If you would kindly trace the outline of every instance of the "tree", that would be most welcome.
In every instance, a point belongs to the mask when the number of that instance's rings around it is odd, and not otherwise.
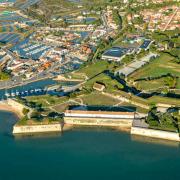
[[[43,118],[40,112],[36,111],[35,111],[31,113],[31,118],[35,119],[39,121],[41,121]]]
[[[23,114],[26,115],[27,115],[27,114],[29,111],[29,109],[23,108]]]
[[[174,88],[176,84],[176,77],[172,76],[173,75],[168,74],[166,78],[164,79],[165,85],[166,85],[170,88]]]
[[[148,114],[148,118],[147,116],[146,121],[149,125],[155,127],[153,126],[158,126],[159,124],[159,119],[157,115],[157,108],[155,107],[153,107]]]

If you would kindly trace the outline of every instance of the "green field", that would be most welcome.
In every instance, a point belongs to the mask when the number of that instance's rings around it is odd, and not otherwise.
[[[94,63],[89,64],[85,67],[82,67],[81,69],[76,72],[79,73],[83,73],[89,78],[91,78],[96,75],[103,72],[103,71],[108,69],[109,65],[110,64],[106,61],[97,61]]]
[[[140,69],[131,75],[130,78],[135,79],[137,79],[152,76],[150,77],[154,77],[162,75],[169,73],[171,73],[175,75],[180,76],[180,64],[174,63],[172,60],[174,59],[171,56],[164,54],[149,64]]]
[[[153,77],[157,77],[163,75],[165,75],[169,73],[175,76],[179,77],[178,79],[176,88],[180,88],[180,65],[174,62],[172,57],[166,54],[163,54],[158,58],[146,65],[142,68],[137,71],[131,75],[130,75],[129,79],[134,80],[136,80],[142,78]],[[158,79],[157,81],[139,81],[138,84],[141,88],[150,89],[158,88],[158,84],[160,86],[164,85],[163,81]]]
[[[150,98],[148,98],[149,105],[150,104],[156,103],[155,104],[159,103],[166,104],[170,104],[176,106],[180,106],[180,99],[176,98],[163,97],[159,96],[154,96]]]
[[[123,85],[118,82],[117,80],[113,79],[109,76],[103,73],[102,73],[98,75],[92,79],[89,80],[85,83],[84,88],[88,89],[92,89],[94,84],[94,83],[98,82],[104,84],[106,88],[105,89],[106,92],[113,92],[114,90],[116,91],[119,87],[119,89],[123,89]]]
[[[141,90],[157,90],[166,86],[165,85],[164,79],[166,78],[162,78],[158,79],[149,81],[144,80],[136,82],[136,87]]]
[[[118,104],[120,101],[116,99],[110,97],[102,94],[98,92],[93,92],[93,93],[83,96],[82,99],[83,103],[87,105],[100,105],[102,106],[105,105],[103,106],[107,105],[112,106]]]
[[[32,102],[39,103],[37,104],[42,104],[43,107],[48,107],[56,105],[64,102],[68,100],[68,98],[66,96],[62,97],[47,95],[41,95],[39,96],[30,96],[26,97],[27,101]]]

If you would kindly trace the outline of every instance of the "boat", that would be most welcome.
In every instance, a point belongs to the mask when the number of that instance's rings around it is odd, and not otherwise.
[[[30,89],[30,93],[33,93],[34,92],[33,88],[31,91]]]
[[[5,95],[7,97],[11,96],[10,95],[10,94],[6,92]]]
[[[17,90],[15,94],[18,96],[20,94]]]
[[[23,96],[24,94],[24,92],[20,92],[20,95]]]
[[[11,94],[12,97],[16,96],[16,95],[13,91]]]

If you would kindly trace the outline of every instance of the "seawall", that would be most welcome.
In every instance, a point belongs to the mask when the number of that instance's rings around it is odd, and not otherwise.
[[[80,126],[78,125],[85,126],[99,126],[112,127],[127,128],[125,129],[129,128],[129,130],[132,126],[132,124],[133,120],[131,119],[120,119],[116,120],[112,118],[105,119],[99,118],[84,118],[82,119],[78,117],[64,117],[64,123],[70,125],[76,126],[76,125]]]
[[[61,132],[62,130],[62,125],[59,123],[55,123],[57,124],[40,125],[15,125],[13,128],[13,134],[25,134],[38,133],[53,132]]]
[[[137,135],[149,137],[161,139],[170,140],[176,141],[180,141],[179,133],[166,131],[158,130],[151,129],[147,128],[139,127],[132,127],[131,130],[131,134],[133,135]]]

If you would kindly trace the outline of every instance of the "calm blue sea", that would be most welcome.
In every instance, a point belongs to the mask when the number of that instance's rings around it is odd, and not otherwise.
[[[0,180],[81,180],[94,180],[98,179],[105,180],[142,180],[180,180],[180,149],[178,144],[174,143],[167,143],[164,141],[154,141],[150,139],[138,138],[132,137],[128,134],[120,132],[104,129],[88,128],[80,129],[76,129],[60,134],[43,135],[28,137],[13,137],[11,134],[11,129],[17,118],[13,114],[5,112],[0,112]]]

